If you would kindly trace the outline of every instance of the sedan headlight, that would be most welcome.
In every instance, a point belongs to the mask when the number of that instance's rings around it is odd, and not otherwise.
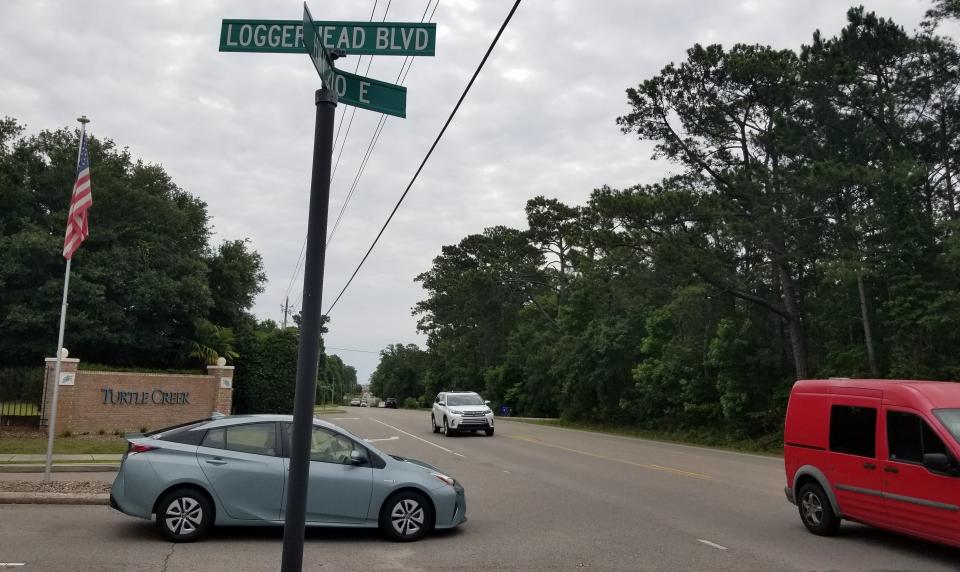
[[[450,486],[454,486],[455,480],[451,477],[441,473],[435,472],[431,472],[430,474]]]

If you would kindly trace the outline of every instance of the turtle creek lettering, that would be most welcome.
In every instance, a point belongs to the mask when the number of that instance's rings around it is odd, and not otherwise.
[[[189,397],[189,392],[169,392],[159,389],[155,389],[151,391],[131,391],[119,390],[112,388],[102,388],[101,391],[103,395],[103,404],[116,405],[179,405],[190,404]]]

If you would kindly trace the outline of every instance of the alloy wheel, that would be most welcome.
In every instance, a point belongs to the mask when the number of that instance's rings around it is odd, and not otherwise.
[[[816,527],[820,525],[823,519],[823,507],[821,499],[812,491],[808,491],[803,496],[801,500],[801,504],[804,520],[811,526]]]
[[[402,536],[410,536],[415,534],[421,530],[424,525],[425,518],[425,514],[422,506],[415,499],[405,498],[396,503],[391,513],[391,525],[396,532]]]
[[[165,525],[173,534],[180,535],[188,535],[196,531],[201,525],[203,521],[203,510],[200,504],[195,500],[187,496],[174,499],[168,506],[164,517]]]

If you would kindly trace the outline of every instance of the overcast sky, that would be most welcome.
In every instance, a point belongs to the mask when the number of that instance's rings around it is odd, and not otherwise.
[[[334,311],[326,346],[376,352],[389,343],[423,343],[410,308],[425,295],[413,278],[428,268],[442,246],[497,224],[524,227],[524,202],[541,193],[573,204],[586,202],[591,190],[605,184],[620,187],[657,180],[672,167],[650,159],[651,146],[619,132],[614,119],[627,110],[624,90],[657,73],[666,63],[684,60],[684,51],[695,43],[757,43],[798,50],[818,27],[828,36],[840,31],[849,2],[838,0],[646,0],[549,1],[524,0],[453,123],[379,245]],[[28,132],[73,125],[81,113],[91,117],[90,132],[129,147],[134,156],[163,165],[178,185],[207,202],[217,240],[247,238],[263,258],[269,282],[253,308],[257,316],[281,321],[284,295],[293,280],[291,303],[300,298],[303,273],[293,276],[305,234],[317,74],[305,54],[218,53],[220,22],[222,18],[301,19],[300,0],[247,0],[87,1],[1,0],[0,13],[0,112],[27,124]],[[432,142],[511,5],[513,0],[438,0],[436,58],[416,58],[408,77],[407,118],[389,118],[328,251],[324,310],[345,283]],[[358,109],[331,184],[331,218],[340,210],[373,135],[380,114]],[[862,0],[866,7],[913,30],[930,4],[929,0]],[[375,0],[311,2],[315,20],[369,20]],[[380,0],[373,20],[399,21],[420,21],[428,0]],[[368,76],[394,84],[403,57],[374,57]],[[331,350],[356,367],[363,383],[377,366],[377,354]],[[353,55],[337,65],[352,72],[358,61]],[[353,108],[340,104],[336,115],[351,120]],[[366,70],[369,57],[363,56],[359,74]],[[97,166],[92,165],[95,198]]]

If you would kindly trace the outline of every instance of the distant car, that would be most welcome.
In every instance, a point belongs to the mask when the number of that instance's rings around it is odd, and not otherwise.
[[[437,396],[433,405],[431,415],[431,426],[434,433],[442,432],[449,437],[455,432],[475,432],[482,429],[487,436],[494,436],[494,416],[492,411],[489,407],[489,401],[485,401],[477,394],[473,392],[441,392]]]
[[[361,404],[361,400],[357,399],[351,399],[350,404],[350,406],[360,406]]]
[[[292,415],[252,415],[203,420],[128,439],[129,446],[110,492],[110,507],[127,514],[150,520],[156,514],[156,524],[163,535],[174,543],[199,540],[214,525],[283,525]],[[314,419],[306,516],[307,526],[380,528],[387,537],[399,541],[419,540],[433,529],[450,529],[466,521],[465,490],[456,480],[426,463],[384,453],[338,426]]]
[[[368,403],[366,399],[362,399],[364,400],[361,400],[360,405],[362,407],[368,407]]]
[[[388,408],[397,408],[398,404],[396,398],[387,398],[386,397],[384,406]]]

